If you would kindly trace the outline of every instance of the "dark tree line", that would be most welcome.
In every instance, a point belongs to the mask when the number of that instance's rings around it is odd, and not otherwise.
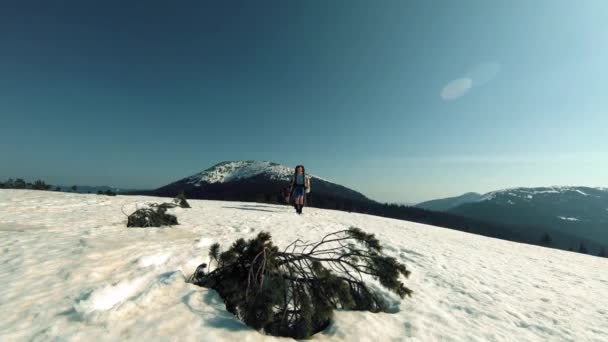
[[[572,252],[576,252],[584,254],[591,254],[586,244],[582,241],[578,243],[578,248],[574,248],[574,245],[571,244],[568,250]],[[553,239],[549,233],[545,233],[540,237],[539,245],[547,247],[553,247]],[[600,247],[598,253],[597,251],[597,256],[602,257],[608,257],[608,253],[606,251],[605,247]]]
[[[5,181],[0,181],[0,189],[21,189],[44,190],[51,190],[51,185],[46,184],[43,180],[37,180],[33,183],[26,182],[23,178],[12,179],[12,178]]]
[[[42,180],[37,180],[32,183],[28,182],[21,178],[12,179],[12,178],[5,181],[0,181],[0,189],[26,189],[35,190],[54,191],[58,192],[65,191],[59,186],[55,186],[48,184]],[[99,190],[97,192],[98,195],[116,196],[115,192],[109,189],[105,191]],[[79,188],[75,185],[65,189],[68,191],[76,193]]]

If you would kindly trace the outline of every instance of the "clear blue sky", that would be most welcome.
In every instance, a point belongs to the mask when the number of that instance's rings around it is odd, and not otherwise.
[[[248,159],[270,160],[289,165],[304,163],[311,172],[353,188],[381,201],[414,202],[471,191],[484,192],[512,186],[573,185],[608,186],[608,1],[525,1],[317,1],[310,1],[90,1],[8,1],[0,3],[0,179],[12,177],[41,178],[52,184],[111,185],[134,188],[154,188],[199,171],[220,161]]]

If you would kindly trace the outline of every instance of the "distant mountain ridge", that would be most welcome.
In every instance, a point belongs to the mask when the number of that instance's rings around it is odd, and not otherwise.
[[[462,204],[467,203],[478,201],[482,198],[481,194],[473,192],[469,192],[459,196],[452,197],[427,201],[416,204],[415,206],[421,208],[438,211],[446,211]]]
[[[522,187],[499,190],[482,195],[478,198],[470,197],[468,201],[455,205],[453,198],[431,201],[431,204],[437,203],[446,204],[439,210],[481,220],[512,225],[527,225],[551,228],[556,231],[583,239],[594,241],[602,245],[608,245],[608,188],[598,187],[572,186],[553,186],[528,188]],[[429,207],[428,202],[417,205],[421,207]]]

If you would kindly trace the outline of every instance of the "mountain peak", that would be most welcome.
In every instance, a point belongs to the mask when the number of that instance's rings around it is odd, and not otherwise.
[[[483,195],[479,200],[480,201],[492,200],[499,195],[517,197],[532,199],[535,195],[552,194],[561,194],[572,193],[584,196],[590,196],[590,192],[593,193],[597,191],[606,191],[606,188],[597,187],[573,186],[552,186],[548,187],[521,187],[509,188],[490,192]]]
[[[263,174],[267,175],[270,179],[277,180],[288,180],[293,173],[293,168],[282,165],[274,162],[266,161],[259,161],[250,160],[246,161],[225,161],[217,164],[188,178],[188,183],[192,184],[209,183],[223,183],[230,182],[235,180],[248,178]]]

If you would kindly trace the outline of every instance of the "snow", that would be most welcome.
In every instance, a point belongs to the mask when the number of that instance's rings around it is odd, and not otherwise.
[[[162,254],[157,254],[145,256],[141,257],[138,261],[138,264],[140,267],[157,266],[164,264],[169,258],[171,254],[169,253],[166,253]]]
[[[293,169],[280,165],[265,161],[235,161],[229,162],[221,163],[197,175],[192,176],[191,180],[197,183],[203,182],[210,183],[222,183],[244,178],[248,178],[263,173],[269,173],[273,179],[283,179],[287,180],[293,173]]]
[[[126,228],[126,218],[120,211],[130,212],[138,205],[160,199],[136,196],[105,196],[24,190],[0,190],[0,341],[81,340],[269,341],[284,340],[263,335],[249,328],[228,313],[216,292],[189,284],[185,281],[200,263],[208,261],[207,253],[211,243],[220,242],[225,248],[238,237],[251,238],[261,231],[268,231],[280,247],[298,238],[313,241],[330,232],[355,226],[376,234],[388,254],[405,263],[413,274],[404,283],[416,292],[413,297],[400,300],[390,297],[391,313],[338,311],[329,329],[312,337],[316,341],[514,341],[608,341],[608,259],[488,238],[431,226],[353,213],[306,208],[301,217],[285,206],[249,203],[191,200],[192,209],[172,209],[180,222],[179,226],[162,228]]]
[[[290,167],[267,161],[232,161],[220,163],[206,170],[191,176],[187,178],[188,183],[199,186],[203,183],[224,183],[256,176],[262,174],[267,175],[270,179],[277,180],[289,180],[294,171],[294,167]],[[327,181],[327,180],[311,174],[307,172],[307,176]]]
[[[294,168],[267,161],[232,161],[218,164],[209,169],[188,178],[188,182],[192,184],[199,185],[202,183],[223,183],[255,176],[262,174],[268,175],[271,179],[280,180],[289,180],[293,174]],[[320,178],[315,176],[315,178]]]
[[[519,187],[517,188],[509,188],[490,192],[483,195],[477,202],[492,200],[500,195],[505,195],[522,198],[529,199],[533,199],[535,195],[544,194],[561,194],[572,191],[572,192],[576,192],[584,196],[590,196],[590,195],[576,187],[564,186],[550,186],[552,187],[530,188]],[[604,190],[604,188],[594,188],[600,190]]]
[[[579,221],[579,219],[574,217],[570,217],[558,216],[559,219],[569,221]]]
[[[546,190],[534,191],[535,194],[543,194],[548,193],[557,194],[562,193],[554,188],[550,188],[552,189]]]

